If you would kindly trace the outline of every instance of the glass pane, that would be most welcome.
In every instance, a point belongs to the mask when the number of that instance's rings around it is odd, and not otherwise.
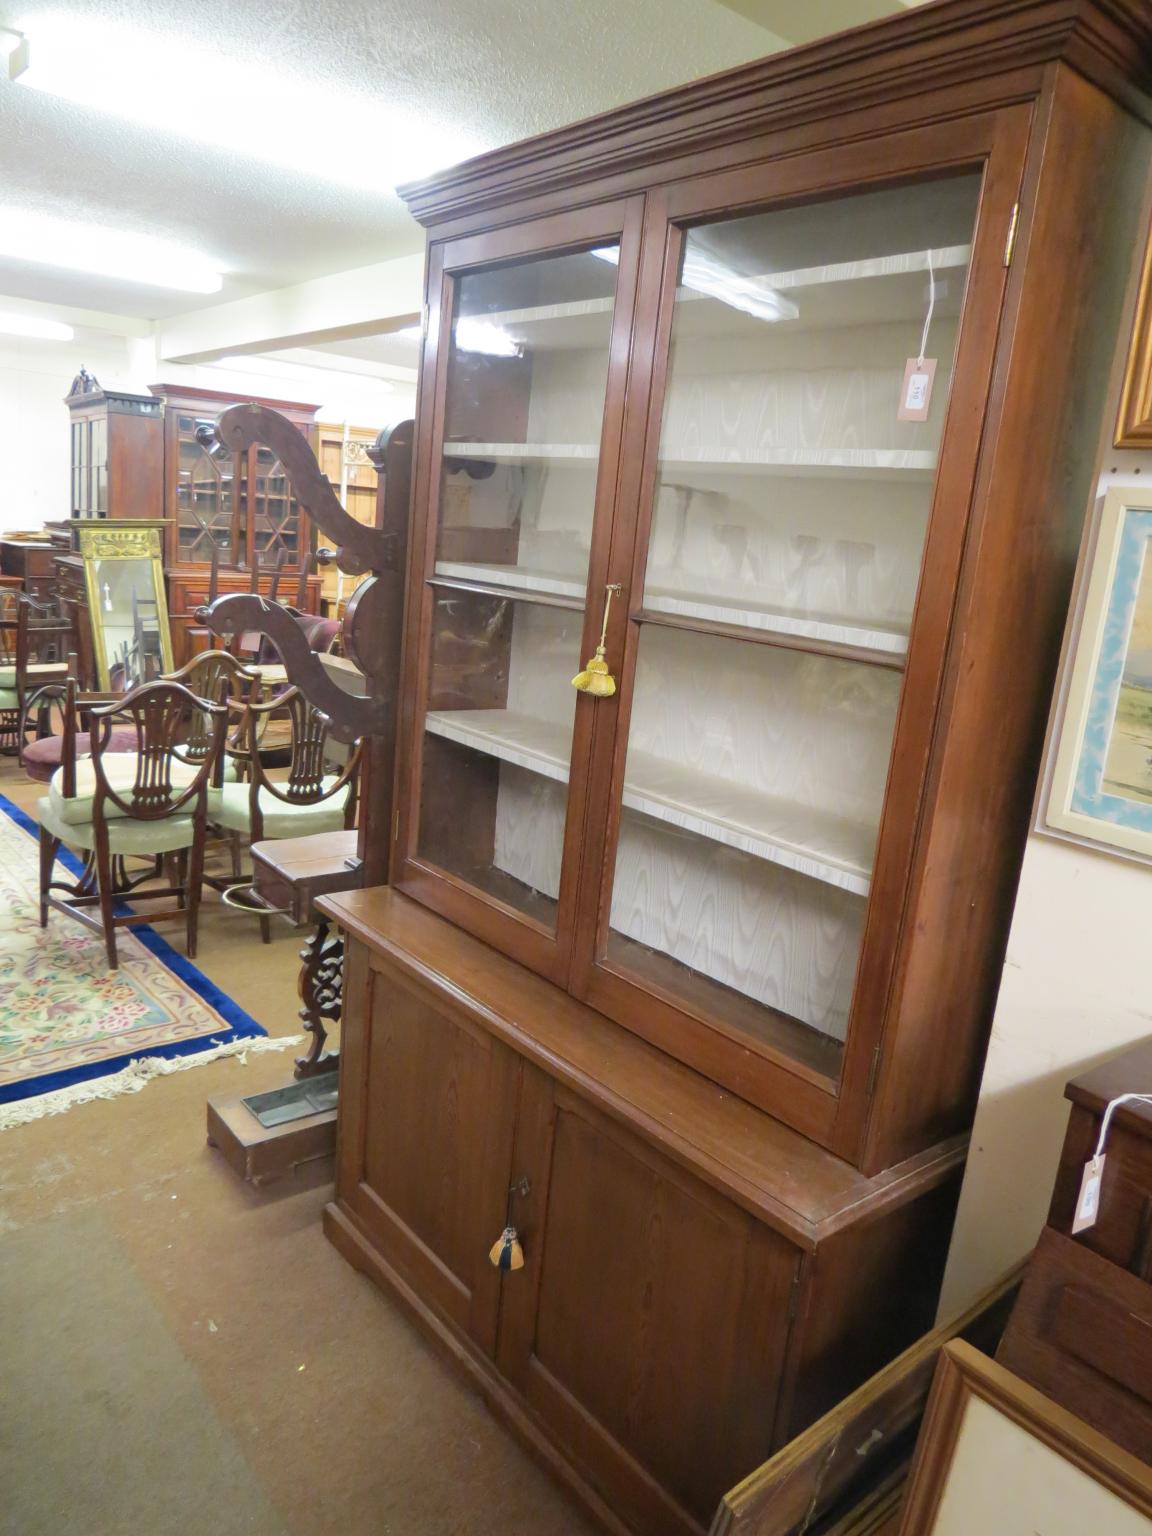
[[[181,415],[177,423],[177,466],[176,501],[180,558],[189,563],[210,563],[214,546],[222,563],[235,563],[239,557],[232,544],[233,488],[236,458],[228,452],[209,453],[196,436],[197,428],[212,424],[209,420]]]
[[[107,418],[99,417],[92,421],[92,510],[97,515],[106,515],[108,510],[107,487]]]
[[[437,573],[584,599],[616,282],[615,246],[492,269],[458,279],[446,399]]]
[[[461,276],[455,282],[455,309],[446,385],[444,457],[433,587],[435,592],[418,855],[553,929],[559,892],[575,702],[571,679],[582,665],[580,650],[616,279],[615,246],[601,250],[526,261]]]
[[[687,232],[676,302],[645,599],[648,610],[856,645],[902,656],[906,649],[952,368],[980,179],[966,176],[725,221]],[[924,419],[899,419],[906,365],[922,355],[933,380]]]
[[[256,468],[253,492],[251,538],[261,567],[272,567],[281,562],[288,569],[298,564],[299,555],[299,505],[290,493],[288,477],[277,456],[268,448],[260,446],[255,450]]]
[[[686,231],[676,296],[626,771],[606,952],[608,962],[744,1041],[769,1045],[829,1077],[837,1076],[849,1018],[888,766],[949,389],[980,180],[969,175],[731,219]],[[927,393],[908,396],[907,374],[927,376]]]
[[[108,686],[115,691],[126,690],[138,684],[155,680],[164,671],[161,625],[163,594],[156,591],[154,563],[146,558],[95,559],[93,566],[100,603],[99,623],[96,627],[109,677]]]

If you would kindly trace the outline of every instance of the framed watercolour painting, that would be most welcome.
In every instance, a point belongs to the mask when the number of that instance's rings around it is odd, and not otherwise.
[[[940,1358],[905,1497],[899,1536],[1087,1536],[1152,1536],[1152,1469],[971,1346],[958,1341],[947,1346]]]
[[[1152,860],[1152,489],[1119,487],[1108,490],[1082,588],[1083,599],[1070,652],[1071,665],[1062,717],[1057,730],[1047,806],[1041,829],[1123,852],[1129,856]]]

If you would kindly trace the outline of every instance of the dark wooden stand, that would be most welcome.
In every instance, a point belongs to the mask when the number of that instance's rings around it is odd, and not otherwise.
[[[298,928],[315,922],[315,930],[300,954],[304,964],[300,975],[301,1017],[312,1038],[308,1053],[297,1061],[294,1077],[299,1081],[335,1072],[339,1055],[324,1052],[328,1024],[340,1018],[343,947],[342,935],[330,931],[328,918],[316,911],[314,901],[321,895],[356,889],[362,881],[362,866],[356,852],[357,834],[354,830],[255,843],[251,850],[254,887],[259,900],[290,915]],[[244,1179],[258,1184],[282,1176],[304,1162],[333,1154],[336,1146],[336,1108],[269,1127],[261,1125],[240,1094],[218,1095],[208,1100],[208,1139]]]

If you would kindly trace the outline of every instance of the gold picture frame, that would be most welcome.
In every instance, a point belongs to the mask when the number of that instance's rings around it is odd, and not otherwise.
[[[76,530],[77,551],[82,557],[98,685],[101,691],[120,692],[174,670],[173,654],[161,552],[161,523],[135,522],[110,523],[86,519]]]
[[[1123,380],[1114,443],[1114,447],[1128,449],[1152,449],[1152,234],[1150,234],[1143,260],[1133,328]]]
[[[977,1532],[995,1532],[997,1536],[1081,1536],[1092,1531],[1113,1536],[1149,1536],[1152,1531],[1152,1469],[967,1343],[949,1343],[940,1357],[907,1489],[898,1536],[971,1536]]]

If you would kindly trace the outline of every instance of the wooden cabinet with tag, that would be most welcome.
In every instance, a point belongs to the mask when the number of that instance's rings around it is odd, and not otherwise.
[[[601,1500],[638,1529],[686,1533],[702,1529],[723,1490],[838,1399],[844,1378],[861,1379],[930,1325],[964,1157],[958,1139],[873,1180],[583,1006],[398,893],[382,888],[320,899],[348,936],[342,1036],[337,1202],[327,1210],[327,1232],[348,1257],[402,1297],[524,1436],[598,1507]],[[515,1230],[524,1266],[501,1271],[490,1256],[507,1226]]]
[[[497,151],[402,192],[429,237],[389,889],[325,903],[350,936],[341,1163],[328,1229],[348,1254],[404,1298],[533,1447],[618,1529],[700,1531],[719,1493],[930,1325],[1002,962],[1114,348],[1140,228],[1152,124],[1152,18],[1132,0],[944,0]],[[524,1267],[484,1272],[504,1227],[515,1227]]]

